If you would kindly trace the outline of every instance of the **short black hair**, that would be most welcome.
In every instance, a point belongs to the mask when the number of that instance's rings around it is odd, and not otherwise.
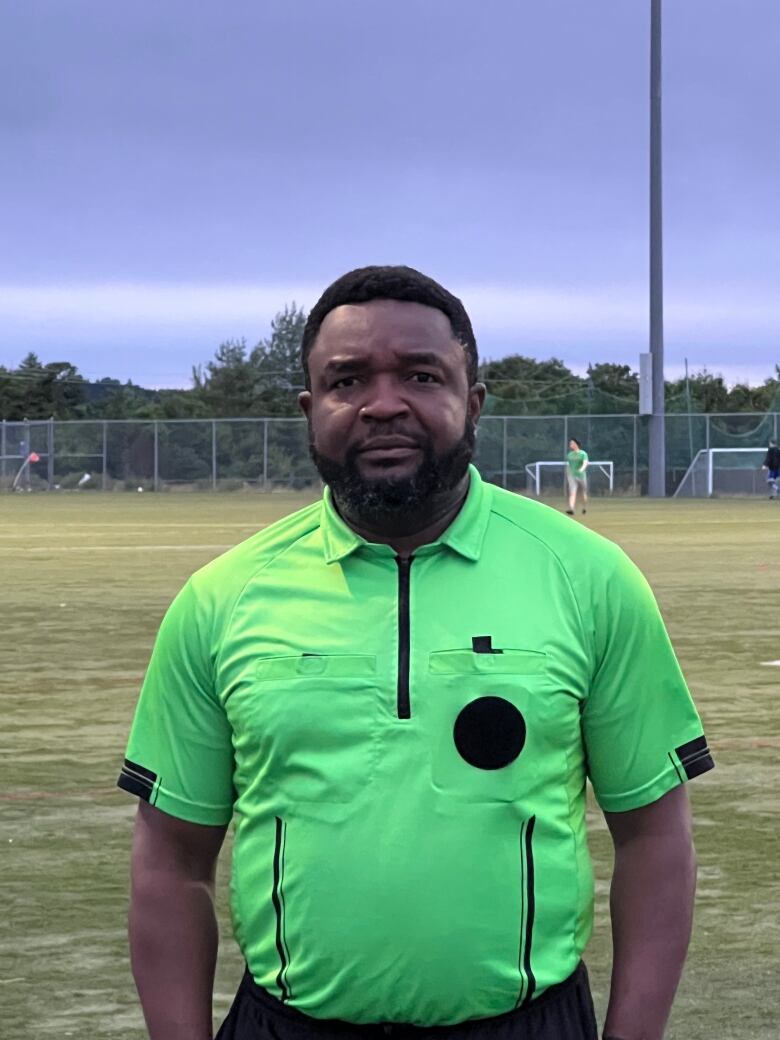
[[[577,445],[578,450],[582,450],[582,443],[578,438],[574,437],[570,437],[569,440]]]
[[[329,312],[342,305],[367,303],[374,300],[385,299],[422,304],[440,310],[448,317],[455,339],[463,346],[466,356],[467,376],[471,387],[478,379],[478,354],[476,341],[469,317],[461,301],[433,279],[408,266],[375,266],[359,268],[342,275],[325,290],[309,314],[302,337],[301,358],[307,388],[310,388],[308,357],[325,318]]]

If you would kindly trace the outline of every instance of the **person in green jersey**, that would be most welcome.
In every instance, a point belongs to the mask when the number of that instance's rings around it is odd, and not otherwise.
[[[587,487],[587,469],[589,462],[587,452],[583,450],[581,442],[573,437],[569,442],[569,450],[567,454],[567,479],[569,496],[567,514],[574,515],[578,492],[582,497],[582,511],[585,515],[588,500]]]
[[[287,1040],[403,1037],[453,1040],[595,1040],[597,1028],[582,956],[593,924],[593,881],[586,834],[586,780],[591,782],[616,847],[611,902],[614,956],[605,1034],[625,1040],[660,1040],[686,954],[692,915],[695,868],[685,781],[713,767],[700,723],[648,584],[620,548],[546,507],[486,483],[471,463],[484,388],[477,378],[477,344],[462,303],[431,279],[406,267],[368,267],[345,275],[327,289],[308,317],[302,346],[307,388],[301,395],[314,460],[326,486],[322,499],[260,532],[194,574],[172,603],[161,626],[135,714],[119,785],[140,798],[133,843],[130,939],[133,968],[151,1040],[210,1040],[217,931],[213,901],[216,862],[232,821],[232,918],[247,970],[218,1040]]]

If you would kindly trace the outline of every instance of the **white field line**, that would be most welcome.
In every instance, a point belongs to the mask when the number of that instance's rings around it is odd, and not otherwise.
[[[761,662],[762,667],[763,666],[776,667],[780,667],[780,660],[771,660],[773,661],[767,661]]]
[[[96,545],[31,547],[23,546],[11,548],[0,548],[0,555],[60,555],[64,553],[118,552],[194,550],[227,550],[234,547],[235,543],[219,544],[202,544],[164,544],[122,545]]]
[[[269,526],[270,522],[264,523],[197,523],[153,522],[145,523],[108,522],[104,523],[56,523],[57,530],[64,528],[82,529],[93,528],[107,528],[111,529],[140,528],[147,530],[151,528],[170,528],[181,529],[185,528],[206,529],[226,529],[230,528],[256,530]],[[25,533],[25,537],[49,537],[50,533],[29,532]],[[18,534],[8,533],[0,533],[0,538],[7,538],[22,537]]]

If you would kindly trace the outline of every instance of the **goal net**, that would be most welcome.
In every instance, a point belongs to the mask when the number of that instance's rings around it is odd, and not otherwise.
[[[567,492],[567,462],[559,461],[536,461],[525,466],[527,490],[537,496]],[[589,493],[601,494],[614,491],[614,463],[609,460],[590,460],[586,471]]]
[[[721,495],[762,495],[767,493],[766,473],[761,467],[767,448],[722,448],[702,449],[696,455],[674,493],[674,497],[709,497]]]

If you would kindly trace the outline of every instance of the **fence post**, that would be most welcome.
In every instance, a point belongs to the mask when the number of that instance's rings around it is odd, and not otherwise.
[[[32,449],[31,433],[31,429],[30,421],[24,418],[24,448],[22,452],[22,457],[27,458]],[[31,486],[30,477],[30,464],[28,461],[23,470],[25,483],[25,486],[29,491]]]
[[[709,450],[710,446],[710,415],[708,412],[706,415],[705,433],[706,439],[706,449]]]
[[[507,438],[507,426],[508,420],[506,416],[503,416],[503,430],[502,453],[502,485],[505,490],[508,486],[507,469],[507,451],[508,447]]]
[[[568,422],[568,416],[563,417],[564,442],[563,451],[563,459],[566,460],[567,458],[569,447]],[[566,495],[567,489],[567,469],[565,465],[563,468],[563,487],[564,495]],[[537,479],[537,490],[540,482]]]
[[[216,419],[211,419],[211,490],[216,492]]]
[[[268,480],[268,424],[269,420],[267,418],[263,420],[263,491],[267,490]]]
[[[4,418],[0,424],[0,484],[4,485],[6,476],[6,455],[7,451],[6,436],[6,421]]]
[[[778,438],[778,419],[779,413],[775,412],[773,416],[773,438],[776,442]]]
[[[154,442],[153,465],[153,488],[155,492],[158,491],[159,479],[159,424],[156,419],[154,422]]]
[[[47,480],[48,486],[47,490],[52,491],[54,480],[54,417],[51,415],[47,428]]]
[[[633,494],[637,496],[638,490],[637,482],[638,476],[638,416],[634,414],[633,419],[633,478],[632,480]]]
[[[107,432],[108,428],[107,423],[104,419],[102,426],[102,490],[107,490],[107,481],[108,477],[107,472]]]

